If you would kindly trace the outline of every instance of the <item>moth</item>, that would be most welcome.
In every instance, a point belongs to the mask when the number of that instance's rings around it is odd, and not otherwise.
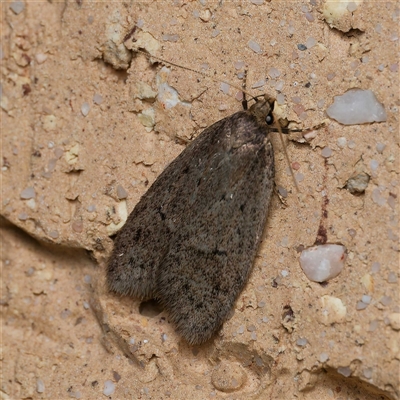
[[[106,272],[108,289],[121,295],[129,295],[143,300],[153,298],[158,300],[167,312],[178,333],[191,345],[198,345],[208,340],[221,328],[248,280],[263,233],[274,185],[274,152],[269,137],[274,121],[272,113],[274,101],[266,96],[256,99],[252,106],[225,118],[207,128],[185,148],[182,152],[161,174],[142,197],[117,235]]]

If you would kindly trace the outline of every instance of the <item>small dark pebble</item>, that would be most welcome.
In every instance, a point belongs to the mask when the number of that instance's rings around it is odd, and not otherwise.
[[[303,44],[298,44],[297,46],[298,50],[303,51],[307,50],[307,47]]]
[[[23,95],[25,96],[29,94],[32,90],[29,84],[24,84],[22,85]]]
[[[121,377],[119,373],[115,371],[113,371],[113,377],[116,382],[120,382],[118,381],[122,378]]]

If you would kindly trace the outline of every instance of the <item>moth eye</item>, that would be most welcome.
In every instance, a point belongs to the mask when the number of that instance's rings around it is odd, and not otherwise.
[[[273,118],[272,114],[270,114],[266,116],[265,120],[267,124],[267,125],[271,125],[273,122]]]

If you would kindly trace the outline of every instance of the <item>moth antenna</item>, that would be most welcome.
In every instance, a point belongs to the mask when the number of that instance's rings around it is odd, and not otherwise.
[[[279,123],[279,121],[276,121],[276,126],[279,133],[280,140],[283,148],[283,152],[285,156],[285,158],[289,167],[290,172],[297,192],[300,193],[300,190],[296,180],[295,177],[293,170],[291,166],[289,157],[287,151],[286,145],[284,140],[283,138],[283,134],[282,129]]]
[[[252,98],[254,98],[254,96],[237,85],[225,80],[210,75],[203,71],[197,70],[193,68],[185,66],[169,61],[165,60],[161,58],[150,54],[144,51],[139,49],[135,49],[134,51],[142,54],[146,56],[149,60],[154,59],[163,64],[180,68],[196,73],[212,80],[216,82],[223,83],[224,83],[236,89],[244,94],[246,94]]]
[[[243,107],[246,111],[247,107],[247,100],[245,96],[246,95],[250,96],[251,99],[255,99],[259,96],[254,96],[246,90],[247,72],[247,68],[245,69],[244,74],[244,81],[241,87],[226,80],[221,79],[215,77],[208,74],[203,71],[197,70],[193,68],[181,65],[150,54],[140,49],[133,50],[138,53],[143,54],[149,60],[153,59],[163,64],[175,67],[184,69],[203,76],[212,80],[216,82],[228,84],[230,86],[236,89],[242,93],[244,98],[242,102]],[[286,145],[283,138],[283,133],[296,132],[301,132],[305,130],[292,129],[282,128],[277,121],[276,128],[279,133],[280,141],[281,141],[285,157],[290,170],[291,175],[297,192],[300,193],[300,190],[294,175],[293,169],[292,169],[287,151]],[[319,128],[324,123],[312,128]],[[272,128],[272,132],[276,129]]]

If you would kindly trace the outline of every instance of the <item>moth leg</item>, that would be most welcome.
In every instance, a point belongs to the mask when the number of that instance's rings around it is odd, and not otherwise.
[[[319,129],[325,126],[325,122],[323,122],[319,124],[308,128],[298,129],[294,129],[283,127],[281,127],[281,132],[284,134],[289,134],[295,132],[306,132]],[[270,127],[270,132],[279,132],[279,129],[275,127]]]
[[[248,100],[246,99],[247,83],[247,75],[248,71],[247,66],[244,71],[244,76],[242,86],[243,91],[242,92],[243,96],[242,105],[243,109],[246,110],[248,109]],[[263,98],[266,96],[264,95],[259,95],[251,97],[251,100],[255,100],[257,103],[257,99],[259,98]]]
[[[248,108],[248,102],[246,98],[246,93],[247,75],[247,71],[248,73],[247,66],[244,71],[244,74],[242,86],[243,90],[242,95],[243,95],[242,106],[244,110],[247,110]]]

